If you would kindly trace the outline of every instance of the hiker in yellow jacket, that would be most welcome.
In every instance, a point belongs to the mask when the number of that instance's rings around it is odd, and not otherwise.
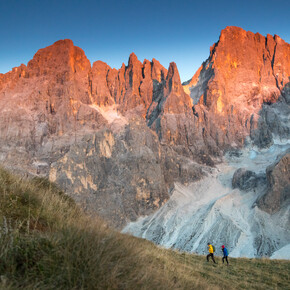
[[[207,262],[209,262],[209,257],[211,257],[213,261],[213,262],[217,264],[215,261],[214,256],[214,248],[209,242],[208,244],[208,248],[209,254],[207,256]]]

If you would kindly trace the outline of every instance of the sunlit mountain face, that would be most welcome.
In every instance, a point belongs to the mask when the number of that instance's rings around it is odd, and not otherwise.
[[[255,34],[236,27],[228,27],[221,31],[219,39],[210,49],[210,54],[190,80],[181,85],[178,68],[173,61],[166,70],[156,59],[140,61],[134,53],[130,55],[127,65],[123,64],[120,69],[115,69],[101,61],[90,63],[82,49],[75,46],[71,40],[61,40],[48,47],[39,50],[28,64],[17,67],[7,74],[0,74],[0,160],[3,165],[22,174],[47,177],[61,187],[89,212],[103,217],[111,226],[154,241],[159,244],[191,252],[203,253],[207,242],[227,244],[233,256],[263,256],[276,257],[289,246],[289,161],[290,45],[277,36]]]

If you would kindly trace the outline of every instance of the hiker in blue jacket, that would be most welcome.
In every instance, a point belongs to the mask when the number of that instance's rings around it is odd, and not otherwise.
[[[225,259],[227,263],[227,265],[229,265],[228,258],[228,252],[224,245],[221,246],[223,252],[223,256],[224,255],[222,259],[223,264],[224,262]]]

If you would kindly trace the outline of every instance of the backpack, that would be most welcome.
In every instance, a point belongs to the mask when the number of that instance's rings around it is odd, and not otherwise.
[[[213,245],[212,244],[213,252],[215,252],[215,246]]]

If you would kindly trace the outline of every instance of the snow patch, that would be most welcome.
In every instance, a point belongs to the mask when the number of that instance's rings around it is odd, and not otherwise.
[[[114,127],[120,128],[125,126],[128,122],[126,118],[118,113],[115,107],[116,106],[104,107],[100,107],[94,104],[90,105],[89,106],[97,111],[108,121],[109,125],[111,125]]]
[[[274,252],[270,258],[271,259],[285,259],[290,260],[290,244],[287,245],[278,250]]]

